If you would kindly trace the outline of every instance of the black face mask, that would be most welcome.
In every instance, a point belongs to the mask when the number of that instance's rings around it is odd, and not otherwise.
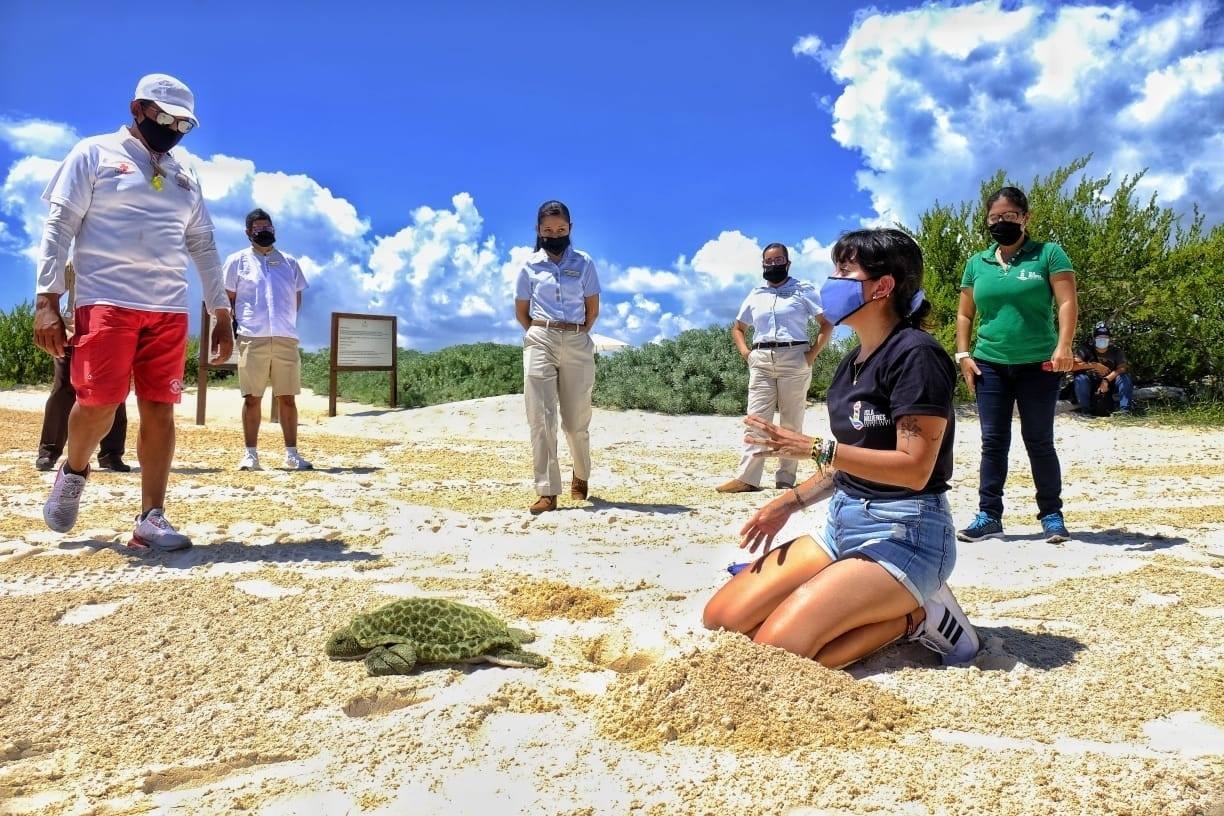
[[[561,255],[570,245],[570,236],[566,236],[540,237],[540,246],[547,252],[552,255]]]
[[[176,130],[158,124],[150,118],[146,117],[137,122],[137,128],[149,149],[156,153],[167,153],[178,144],[184,135]]]
[[[273,245],[276,239],[274,233],[270,230],[261,230],[254,233],[251,238],[251,242],[261,247],[268,247]]]
[[[988,226],[988,230],[993,239],[1001,246],[1011,246],[1018,242],[1023,234],[1023,226],[1018,222],[1000,221],[996,223]]]
[[[789,263],[784,265],[769,266],[763,267],[763,276],[766,281],[770,283],[779,283],[787,279]]]

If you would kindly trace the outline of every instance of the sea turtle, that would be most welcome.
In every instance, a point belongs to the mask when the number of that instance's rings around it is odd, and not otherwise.
[[[535,636],[528,632],[508,627],[504,622],[482,609],[441,598],[404,598],[355,616],[350,624],[332,634],[324,649],[331,659],[346,660],[363,659],[370,676],[410,673],[417,663],[476,663],[487,662],[502,666],[539,668],[547,664],[547,658],[521,649],[521,644],[533,641]]]

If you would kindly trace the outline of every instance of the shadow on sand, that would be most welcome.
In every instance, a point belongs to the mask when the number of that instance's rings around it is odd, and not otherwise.
[[[579,510],[589,512],[601,510],[616,509],[636,512],[651,513],[657,513],[663,515],[679,514],[693,512],[693,508],[685,505],[624,502],[616,501],[608,501],[591,495],[588,499],[589,504],[585,506],[559,509]]]
[[[153,563],[173,569],[185,569],[217,563],[255,563],[276,564],[299,563],[366,563],[378,561],[382,556],[369,552],[349,549],[349,545],[342,539],[305,539],[300,541],[286,541],[265,545],[256,545],[230,540],[195,546],[188,549],[171,552],[135,550],[127,547],[125,541],[102,541],[73,542],[80,546],[111,547],[129,558],[135,563]]]
[[[992,627],[976,627],[983,648],[970,664],[982,671],[1010,671],[1020,664],[1039,670],[1048,670],[1073,663],[1076,654],[1087,647],[1075,638],[1048,632],[1031,632],[1008,626]],[[898,642],[886,647],[846,670],[858,680],[916,665],[942,668],[939,655],[916,642]],[[947,667],[952,671],[958,667]]]
[[[1189,539],[1179,536],[1166,536],[1162,534],[1146,534],[1112,528],[1099,531],[1073,532],[1073,539],[1091,544],[1121,547],[1131,551],[1155,551],[1187,544]]]

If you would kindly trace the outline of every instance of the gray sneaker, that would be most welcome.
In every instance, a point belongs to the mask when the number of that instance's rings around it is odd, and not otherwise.
[[[62,466],[57,472],[54,484],[43,508],[44,521],[51,530],[60,533],[67,533],[73,528],[78,518],[80,497],[89,475],[88,466],[84,475],[68,474]]]
[[[289,470],[313,470],[313,464],[297,454],[286,452],[285,467]]]
[[[166,518],[162,509],[154,508],[142,520],[138,515],[132,538],[128,546],[134,549],[146,550],[173,551],[191,547],[192,543],[189,537],[176,531]]]

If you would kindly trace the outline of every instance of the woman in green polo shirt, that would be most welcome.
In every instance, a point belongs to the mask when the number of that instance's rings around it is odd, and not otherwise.
[[[1054,444],[1053,421],[1063,372],[1070,371],[1074,362],[1072,346],[1078,311],[1076,283],[1072,264],[1058,243],[1034,241],[1027,232],[1030,216],[1026,195],[1016,187],[1005,186],[986,199],[986,225],[995,243],[970,257],[963,273],[956,328],[956,359],[964,379],[977,402],[981,436],[979,513],[957,536],[965,542],[1002,535],[1003,491],[1007,475],[1013,412],[1017,408],[1036,490],[1037,516],[1049,543],[1069,539],[1062,513],[1061,468]],[[979,319],[976,341],[971,347],[970,340],[975,317]]]

